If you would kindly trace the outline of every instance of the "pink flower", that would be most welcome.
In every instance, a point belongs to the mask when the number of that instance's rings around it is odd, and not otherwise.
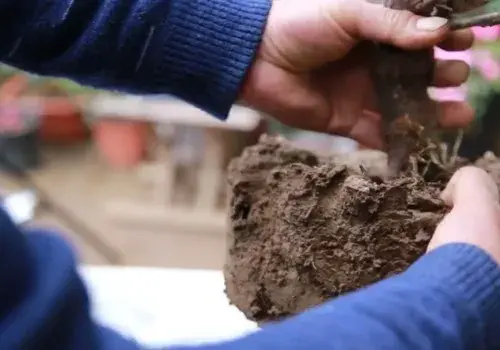
[[[496,80],[500,78],[500,65],[490,52],[485,50],[475,50],[473,53],[473,58],[472,63],[474,67],[478,69],[485,79],[490,80]]]
[[[464,61],[469,64],[471,64],[472,58],[472,54],[470,50],[464,51],[452,52],[441,50],[443,49],[436,48],[435,51],[435,56],[437,59],[448,60],[460,60]]]
[[[462,101],[466,100],[467,96],[467,89],[465,85],[459,87],[447,88],[433,88],[429,89],[429,94],[432,99],[439,101]]]
[[[432,98],[439,101],[462,101],[466,100],[467,96],[467,89],[465,85],[459,87],[445,88],[435,88],[429,89],[429,93]],[[454,52],[445,51],[436,47],[435,51],[435,55],[436,59],[447,60],[461,60],[467,63],[467,64],[471,64],[472,60],[472,54],[471,50]]]
[[[473,27],[472,29],[477,39],[484,41],[492,41],[497,39],[499,35],[499,26],[494,26],[492,27]]]

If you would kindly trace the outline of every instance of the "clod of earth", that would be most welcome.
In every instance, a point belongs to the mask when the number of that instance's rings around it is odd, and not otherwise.
[[[248,148],[229,166],[229,185],[231,193],[229,247],[224,271],[227,294],[231,302],[243,312],[248,319],[260,322],[274,321],[299,312],[331,298],[367,285],[402,271],[423,254],[436,226],[448,209],[437,197],[452,173],[438,167],[436,181],[425,179],[417,173],[407,172],[396,178],[382,180],[377,174],[387,165],[384,153],[362,151],[348,157],[321,157],[308,151],[297,149],[282,138],[263,136],[257,145]],[[477,163],[493,174],[500,174],[500,164],[494,156],[490,155]]]

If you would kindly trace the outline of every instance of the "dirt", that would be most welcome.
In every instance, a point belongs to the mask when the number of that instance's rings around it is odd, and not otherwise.
[[[361,151],[350,156],[322,157],[308,151],[297,149],[283,139],[264,135],[257,145],[247,148],[241,156],[233,161],[229,168],[229,185],[231,193],[229,247],[225,269],[226,292],[231,302],[245,314],[248,319],[260,322],[274,321],[302,311],[326,300],[357,289],[403,271],[423,254],[437,224],[448,210],[438,195],[453,172],[434,168],[432,178],[425,178],[413,172],[406,172],[398,177],[383,181],[381,176],[387,163],[385,154],[372,151]],[[492,154],[481,159],[476,163],[500,179],[500,164]]]

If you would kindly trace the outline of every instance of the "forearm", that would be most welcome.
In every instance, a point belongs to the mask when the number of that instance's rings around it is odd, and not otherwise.
[[[173,94],[219,117],[225,117],[237,96],[240,85],[257,49],[270,5],[269,0],[215,0],[209,2],[202,0],[42,0],[22,1],[0,0],[0,17],[2,21],[2,30],[0,34],[0,61],[38,74],[67,77],[88,85],[141,94]]]
[[[363,290],[335,300],[282,323],[266,327],[259,333],[228,343],[190,349],[216,350],[277,349],[299,350],[314,349],[322,350],[335,349],[395,349],[399,350],[446,349],[472,349],[476,350],[498,348],[500,323],[500,269],[486,254],[474,247],[460,245],[443,247],[424,257],[405,273],[382,282]]]

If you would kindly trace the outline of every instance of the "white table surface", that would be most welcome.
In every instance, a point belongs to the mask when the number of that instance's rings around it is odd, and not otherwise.
[[[86,102],[85,110],[95,118],[118,118],[124,120],[134,120],[138,119],[153,122],[209,128],[228,129],[242,131],[250,131],[255,129],[258,125],[262,117],[260,113],[252,109],[238,105],[233,106],[225,122],[221,121],[200,109],[180,100],[169,97],[159,96],[149,96],[115,95],[101,94]]]
[[[125,335],[133,337],[146,346],[164,346],[174,344],[191,344],[224,340],[234,338],[257,330],[257,326],[248,320],[234,307],[230,305],[224,293],[224,283],[221,271],[120,267],[98,267],[86,266],[81,268],[81,274],[88,287],[91,299],[94,318],[100,323],[115,329]]]

